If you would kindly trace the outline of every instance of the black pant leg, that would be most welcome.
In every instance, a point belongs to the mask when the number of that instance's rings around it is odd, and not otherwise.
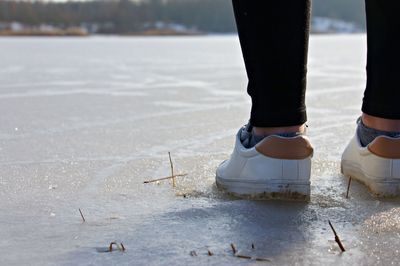
[[[367,85],[364,94],[362,110],[365,113],[374,116],[390,119],[400,119],[400,0],[366,0],[367,30],[367,42],[368,46],[367,65]]]
[[[307,59],[310,17],[310,0],[282,0],[272,1],[250,0],[233,0],[233,4],[237,27],[248,78],[248,93],[252,99],[252,106],[250,122],[253,126],[264,127],[290,126],[303,124],[306,120],[305,92],[306,88]]]

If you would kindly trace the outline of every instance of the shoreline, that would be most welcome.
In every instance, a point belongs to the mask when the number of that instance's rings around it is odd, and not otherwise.
[[[89,33],[82,31],[76,30],[42,31],[0,31],[0,37],[81,37],[104,36],[109,36],[132,37],[169,37],[178,36],[176,37],[185,36],[204,36],[227,35],[236,35],[236,32],[226,32],[222,33],[208,32],[189,32],[167,31],[151,30],[138,32],[124,33]],[[365,34],[365,32],[335,32],[331,31],[327,32],[319,32],[315,31],[310,33],[310,35],[354,35]]]

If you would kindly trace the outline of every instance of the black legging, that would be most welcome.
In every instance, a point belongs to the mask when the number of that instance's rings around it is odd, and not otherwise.
[[[306,115],[305,98],[307,66],[308,40],[310,24],[310,12],[311,0],[285,0],[273,1],[243,0],[233,0],[233,5],[237,26],[248,78],[248,92],[252,99],[252,107],[250,121],[253,126],[262,127],[271,127],[299,125],[305,123],[307,119]],[[362,112],[374,116],[391,119],[400,119],[400,19],[399,15],[400,5],[400,0],[366,0],[368,53],[367,60],[367,84],[363,101]]]

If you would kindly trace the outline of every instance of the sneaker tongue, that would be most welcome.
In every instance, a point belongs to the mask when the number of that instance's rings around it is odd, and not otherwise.
[[[251,140],[252,135],[251,131],[248,131],[247,125],[241,129],[240,136],[240,140],[244,147],[248,148],[250,143],[250,138]]]
[[[251,125],[247,124],[246,126],[241,129],[240,136],[240,140],[242,144],[245,148],[251,148],[253,147],[259,142],[266,137],[264,136],[260,136],[256,135],[252,132],[252,128],[253,128]]]
[[[253,127],[249,121],[244,127],[247,132],[251,133],[253,129]]]

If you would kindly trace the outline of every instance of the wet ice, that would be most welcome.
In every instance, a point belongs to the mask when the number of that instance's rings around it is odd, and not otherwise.
[[[273,265],[294,264],[377,265],[399,264],[399,202],[374,199],[363,186],[356,182],[351,185],[350,198],[346,200],[347,179],[340,175],[340,155],[355,129],[355,120],[359,114],[365,79],[365,36],[361,35],[311,36],[307,100],[309,119],[309,135],[315,149],[312,173],[312,194],[310,203],[260,202],[234,199],[215,189],[214,178],[216,166],[230,155],[237,129],[247,121],[251,102],[245,93],[246,81],[239,43],[235,36],[143,38],[96,37],[84,38],[3,38],[0,43],[0,184],[0,258],[5,265],[95,264],[150,265],[239,265],[253,263],[232,257],[230,243],[234,243],[242,253],[271,259]],[[144,186],[144,180],[166,176],[170,173],[168,151],[173,155],[176,171],[189,174],[178,181],[175,190],[168,181]],[[125,253],[98,253],[95,248],[106,247],[115,239],[127,246]],[[341,255],[327,222],[332,221],[347,250]],[[78,208],[83,210],[87,222],[82,223]],[[208,248],[215,254],[211,258],[207,254]],[[189,256],[194,249],[198,256]]]

